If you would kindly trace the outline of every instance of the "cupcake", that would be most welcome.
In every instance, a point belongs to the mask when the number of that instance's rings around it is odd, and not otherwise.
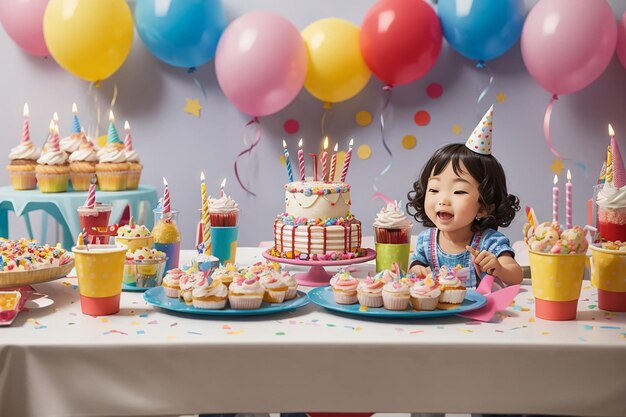
[[[37,182],[35,173],[37,165],[37,161],[41,153],[40,149],[35,147],[31,140],[29,135],[28,114],[28,108],[25,104],[25,116],[22,137],[21,141],[19,145],[11,149],[9,156],[10,163],[7,167],[11,180],[11,184],[15,190],[24,190],[35,189]]]
[[[238,204],[229,196],[222,194],[221,198],[214,199],[210,199],[209,206],[209,211],[211,226],[214,227],[230,227],[238,225],[238,217],[239,211]]]
[[[330,280],[330,286],[332,286],[334,301],[339,304],[353,304],[357,303],[357,288],[359,283],[357,279],[351,276],[350,272],[343,270],[339,270]]]
[[[228,288],[219,281],[203,275],[201,279],[192,291],[192,303],[195,308],[204,309],[221,309],[225,308],[228,297]]]
[[[430,311],[435,309],[438,304],[441,292],[438,284],[430,277],[417,281],[410,289],[410,301],[414,309],[420,311]]]
[[[240,276],[233,280],[228,290],[228,297],[230,305],[232,309],[256,309],[260,307],[265,293],[264,289],[260,284],[258,276],[256,276],[246,279]]]
[[[406,284],[400,281],[392,281],[386,283],[383,287],[382,293],[383,295],[383,305],[385,309],[397,311],[402,310],[406,310],[408,306],[410,297],[409,288]]]
[[[234,264],[229,264],[220,266],[212,273],[211,277],[214,279],[219,280],[228,288],[236,277],[241,277],[241,275]]]
[[[96,171],[95,167],[98,161],[97,152],[93,143],[82,133],[81,145],[69,155],[70,178],[74,191],[84,191],[88,190],[90,182],[95,175]]]
[[[179,285],[180,287],[179,295],[179,299],[184,302],[188,305],[192,305],[192,292],[195,287],[205,278],[203,272],[196,272],[188,274],[187,273],[181,276]]]
[[[122,191],[126,189],[128,172],[129,166],[127,161],[123,143],[119,140],[118,133],[112,121],[109,126],[108,137],[106,146],[102,148],[99,154],[99,162],[96,166],[96,173],[101,191]]]
[[[449,309],[457,307],[463,302],[466,292],[466,288],[456,275],[456,269],[449,270],[445,265],[440,268],[438,275],[438,280],[441,292],[437,308],[442,309]]]
[[[383,307],[383,300],[382,291],[385,284],[382,280],[373,278],[368,275],[365,279],[358,284],[357,289],[357,298],[360,305],[368,307]]]
[[[149,229],[144,225],[136,225],[133,217],[131,217],[128,224],[118,228],[116,237],[115,238],[116,243],[120,243],[126,245],[129,251],[134,251],[141,248],[152,248],[154,241],[153,237]]]
[[[400,281],[402,277],[401,276],[401,272],[397,263],[393,263],[391,269],[387,269],[380,272],[376,274],[375,279],[381,280],[385,284],[389,282],[396,281]]]
[[[181,277],[185,274],[181,269],[178,268],[174,269],[168,270],[165,276],[162,281],[162,286],[164,290],[166,296],[170,298],[178,298],[180,289],[180,281]]]
[[[270,303],[281,303],[284,301],[286,294],[288,290],[288,286],[280,279],[280,274],[275,271],[268,271],[259,277],[260,283],[264,290],[264,294],[263,301]]]
[[[48,193],[64,192],[67,191],[69,178],[69,165],[67,161],[67,154],[60,149],[59,142],[58,132],[55,127],[51,137],[47,144],[47,150],[40,157],[37,161],[38,164],[35,169],[37,181],[41,192]]]
[[[409,244],[411,231],[413,224],[401,208],[399,202],[395,201],[387,204],[377,215],[373,224],[376,242],[382,244]]]
[[[124,141],[125,154],[128,165],[128,172],[126,189],[131,190],[137,189],[139,184],[143,166],[140,162],[138,154],[133,148],[129,124],[126,120],[125,125],[126,135]]]
[[[280,272],[280,278],[283,282],[288,288],[287,292],[285,296],[285,300],[290,300],[296,298],[297,294],[298,283],[294,276],[286,272]]]

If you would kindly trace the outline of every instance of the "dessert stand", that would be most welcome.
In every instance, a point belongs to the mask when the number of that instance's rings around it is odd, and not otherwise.
[[[376,255],[376,251],[368,247],[366,255],[356,258],[341,260],[305,260],[276,257],[269,254],[269,250],[263,252],[262,256],[271,261],[279,263],[301,266],[308,266],[312,267],[307,272],[294,275],[299,284],[312,287],[319,287],[328,285],[330,278],[334,275],[327,272],[323,267],[326,266],[341,266],[362,263],[375,259]]]

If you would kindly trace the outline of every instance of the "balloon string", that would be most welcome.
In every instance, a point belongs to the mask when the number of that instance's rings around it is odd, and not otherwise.
[[[116,80],[114,83],[113,94],[112,99],[110,105],[110,109],[112,110],[116,102],[118,94],[118,86]]]
[[[94,88],[99,88],[99,82],[91,82],[88,87],[87,97],[89,98],[87,102],[90,107],[92,102],[95,108],[96,118],[95,128],[90,127],[87,133],[90,138],[97,144],[97,140],[99,135],[100,111],[100,107],[98,95],[96,93]],[[89,108],[88,109],[88,113],[90,113]]]
[[[390,101],[392,94],[392,86],[384,86],[382,94],[384,103],[381,111],[380,118],[380,123],[381,137],[383,146],[389,155],[390,159],[388,164],[378,175],[374,180],[373,187],[375,194],[379,192],[378,188],[376,184],[380,178],[386,174],[391,168],[393,164],[393,156],[392,152],[387,143],[385,133],[385,125],[384,116],[388,109]]]
[[[332,108],[332,103],[328,102],[326,102],[323,107],[324,111],[321,120],[321,126],[322,140],[327,136],[326,133],[326,122],[327,118],[331,115],[333,107]]]
[[[193,80],[196,85],[201,91],[205,100],[207,100],[207,93],[205,88],[196,76],[194,75],[197,69],[194,67],[192,67],[187,70],[188,74],[190,74]]]
[[[246,129],[254,124],[256,128],[254,139],[253,143],[246,149],[239,153],[235,160],[234,165],[234,169],[237,180],[242,188],[249,194],[256,197],[256,194],[247,188],[243,183],[240,177],[238,170],[238,162],[239,158],[246,154],[252,152],[253,148],[257,146],[261,139],[262,131],[258,118],[255,117],[245,125]]]
[[[487,85],[481,92],[477,101],[477,105],[479,105],[482,100],[486,95],[493,83],[494,77],[493,73],[484,61],[480,61],[476,64],[476,68],[483,69],[485,69],[489,75],[489,80]]]
[[[552,112],[555,101],[559,99],[557,94],[553,94],[546,109],[544,117],[544,134],[546,141],[546,143],[552,154],[558,158],[565,161],[573,159],[565,157],[560,153],[559,153],[552,143],[550,132],[550,128]],[[587,173],[587,168],[585,164],[580,161],[574,161],[577,166],[584,172]]]

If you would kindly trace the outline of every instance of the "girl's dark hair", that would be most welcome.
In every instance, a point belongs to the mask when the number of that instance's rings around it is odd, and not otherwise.
[[[413,185],[413,190],[408,193],[407,212],[413,216],[416,220],[428,227],[435,227],[434,223],[426,215],[424,205],[428,181],[431,175],[439,175],[450,162],[454,171],[457,175],[463,171],[461,163],[468,172],[479,184],[479,204],[491,211],[489,215],[474,221],[472,225],[473,232],[482,231],[488,228],[496,229],[500,227],[506,227],[510,225],[520,207],[518,197],[507,192],[505,173],[500,163],[491,155],[484,155],[473,152],[463,144],[449,144],[437,150],[422,169],[418,180]]]

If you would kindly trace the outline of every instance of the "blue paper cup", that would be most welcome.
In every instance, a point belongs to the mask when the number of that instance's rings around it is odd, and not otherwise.
[[[212,244],[211,254],[219,259],[222,264],[231,264],[235,263],[236,251],[237,246],[238,226],[226,227],[215,227],[211,226],[211,246]]]

